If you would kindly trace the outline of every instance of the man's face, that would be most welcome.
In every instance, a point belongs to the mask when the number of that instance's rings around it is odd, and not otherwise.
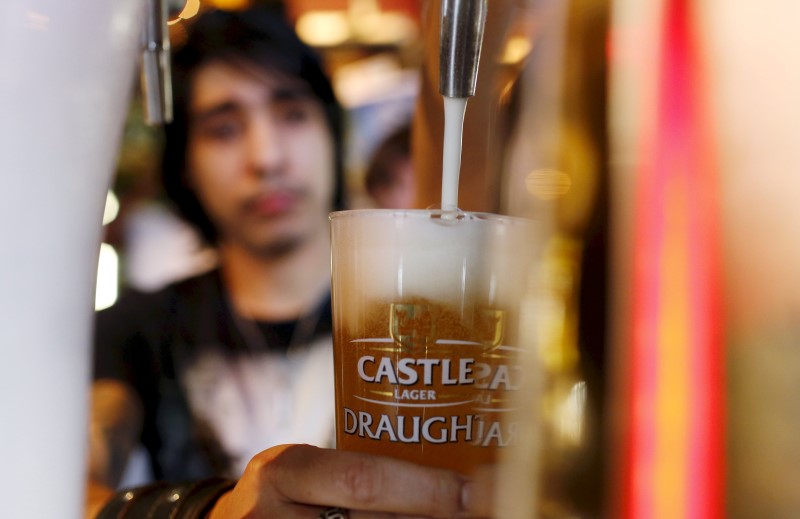
[[[218,232],[220,244],[235,244],[260,255],[280,255],[327,231],[327,215],[331,208],[334,188],[334,143],[322,106],[305,83],[296,79],[213,62],[199,68],[192,83],[187,154],[189,181]]]

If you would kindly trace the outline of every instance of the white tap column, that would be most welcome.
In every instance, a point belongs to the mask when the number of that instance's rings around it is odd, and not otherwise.
[[[0,504],[4,518],[81,518],[84,492],[91,331],[98,251],[103,207],[128,106],[145,6],[144,0],[3,0],[0,4]]]

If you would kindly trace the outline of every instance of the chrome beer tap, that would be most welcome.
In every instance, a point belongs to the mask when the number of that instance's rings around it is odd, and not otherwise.
[[[141,80],[145,106],[145,117],[148,124],[157,125],[171,122],[173,115],[173,107],[170,56],[170,45],[167,21],[167,0],[147,0],[147,14],[142,33],[142,45]]]
[[[478,69],[486,18],[488,0],[442,0],[440,44],[440,92],[443,96],[453,98],[464,98],[473,96],[475,92]]]
[[[458,210],[458,192],[461,161],[463,128],[467,99],[475,94],[478,68],[485,24],[488,0],[442,0],[441,7],[440,60],[440,85],[439,90],[444,99],[444,139],[443,148],[441,208],[447,211]]]

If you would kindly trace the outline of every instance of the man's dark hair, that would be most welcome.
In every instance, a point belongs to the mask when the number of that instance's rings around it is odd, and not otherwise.
[[[165,144],[162,162],[162,181],[166,192],[184,218],[196,225],[210,245],[217,242],[217,231],[188,182],[186,158],[189,123],[190,87],[193,76],[199,67],[218,60],[233,66],[254,67],[270,72],[276,72],[301,79],[309,85],[313,94],[323,105],[325,116],[333,137],[335,153],[335,189],[332,210],[345,209],[344,191],[343,114],[319,56],[299,39],[279,8],[256,7],[240,11],[213,10],[204,13],[191,23],[186,40],[173,55],[173,79],[174,121],[164,127]]]

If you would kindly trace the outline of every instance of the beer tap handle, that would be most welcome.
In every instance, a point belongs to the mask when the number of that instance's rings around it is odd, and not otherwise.
[[[173,109],[169,35],[167,23],[167,0],[147,0],[147,11],[145,23],[142,34],[142,69],[141,78],[145,107],[145,117],[148,124],[154,125],[172,122]]]
[[[485,25],[488,0],[442,0],[440,44],[440,92],[444,97],[463,98],[473,96],[475,92],[479,61]]]

